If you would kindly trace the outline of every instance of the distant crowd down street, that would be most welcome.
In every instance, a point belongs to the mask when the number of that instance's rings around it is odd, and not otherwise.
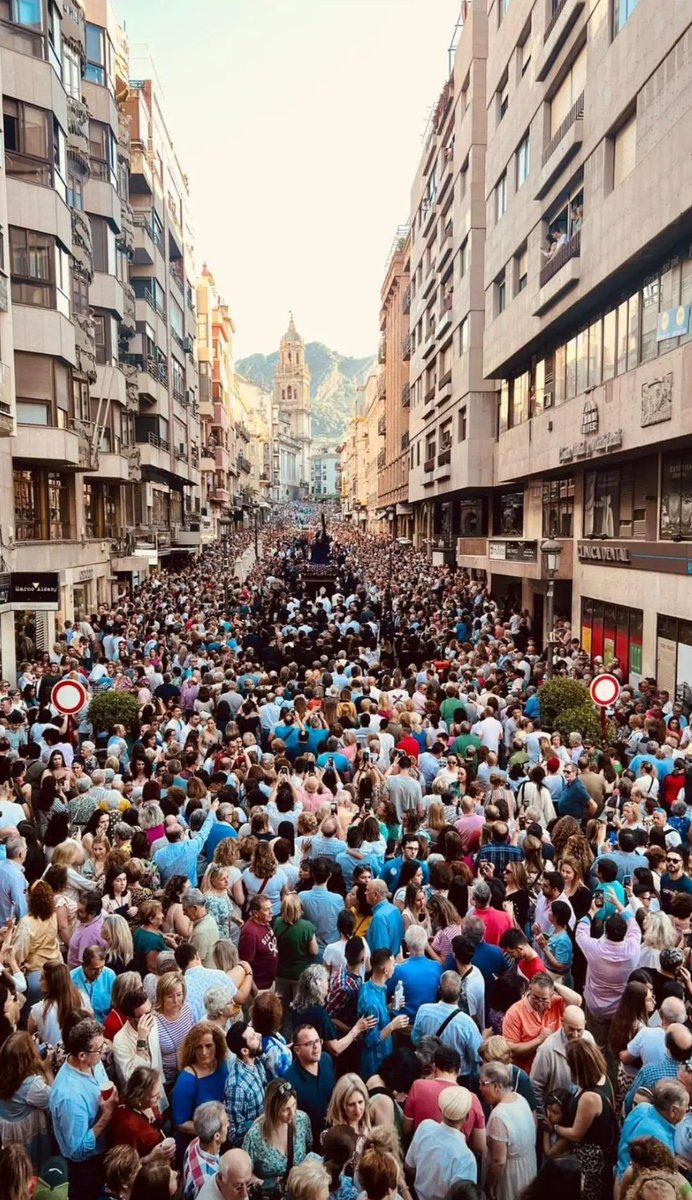
[[[60,624],[57,645],[39,654],[31,612],[19,624],[18,678],[0,681],[0,1194],[11,1200],[243,1200],[546,1200],[675,1200],[692,1195],[692,871],[692,731],[684,705],[647,677],[630,685],[617,659],[592,661],[562,616],[545,646],[514,597],[493,595],[482,580],[430,560],[411,545],[366,534],[306,503],[284,507],[256,538],[244,529],[208,547],[183,570],[158,573],[96,612],[76,612]],[[590,700],[589,683],[606,670],[621,687],[602,724]],[[85,704],[65,716],[53,690],[65,678],[84,687]]]

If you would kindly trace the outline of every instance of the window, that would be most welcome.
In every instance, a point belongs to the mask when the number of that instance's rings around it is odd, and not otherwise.
[[[86,26],[86,42],[87,62],[85,72],[85,78],[90,82],[103,86],[108,83],[107,58],[107,37],[104,29],[88,22]]]
[[[55,243],[49,235],[10,226],[10,268],[12,279],[12,298],[15,303],[49,307],[55,307]]]
[[[602,378],[604,382],[613,378],[615,371],[616,349],[616,310],[614,309],[605,314],[603,321],[603,355]]]
[[[460,279],[464,277],[468,269],[468,238],[466,238],[460,247],[459,256],[459,271]]]
[[[16,407],[17,422],[21,424],[26,424],[46,426],[49,424],[49,404],[36,404],[17,400]]]
[[[509,101],[509,85],[507,72],[505,74],[503,80],[500,84],[497,91],[498,123],[501,122],[508,109]]]
[[[639,0],[614,0],[613,9],[613,36],[615,37],[622,29],[636,8]]]
[[[682,538],[687,540],[692,538],[692,454],[689,451],[662,456],[661,472],[660,537],[665,538]]]
[[[645,362],[656,357],[657,349],[657,332],[660,292],[660,283],[658,275],[651,277],[644,285],[642,292],[641,319],[641,361]]]
[[[631,172],[634,168],[636,159],[636,114],[633,114],[613,137],[613,188],[617,187]]]
[[[586,47],[584,46],[570,66],[566,74],[550,101],[550,138],[553,138],[574,105],[584,91],[586,68]]]
[[[83,211],[84,207],[83,184],[83,179],[79,176],[69,173],[67,179],[67,192],[66,196],[67,204],[72,208]]]
[[[523,423],[528,417],[529,381],[529,372],[524,372],[510,382],[509,425],[513,428]]]
[[[49,472],[47,481],[48,513],[48,531],[50,540],[70,538],[69,524],[69,494],[67,477],[55,472]]]
[[[528,267],[528,258],[527,247],[522,248],[515,257],[516,271],[516,295],[527,287]]]
[[[550,538],[572,538],[573,534],[574,510],[574,477],[568,477],[563,479],[544,481],[542,499],[542,536]]]
[[[83,483],[83,515],[85,535],[89,539],[95,539],[97,536],[96,513],[95,484],[87,481]]]
[[[518,147],[516,153],[516,188],[519,189],[528,177],[530,166],[530,158],[529,133],[527,132]]]
[[[531,30],[531,22],[529,18],[528,26],[522,33],[517,49],[519,76],[523,77],[526,73],[531,61],[532,53]]]
[[[500,220],[507,210],[507,177],[505,171],[498,181],[495,187],[495,218],[496,222]]]
[[[510,492],[494,492],[493,501],[493,535],[523,536],[524,501],[524,491]]]
[[[88,316],[89,306],[89,290],[87,282],[77,275],[73,273],[72,282],[72,315]]]
[[[466,353],[469,347],[469,323],[468,317],[463,319],[459,327],[459,333],[458,352],[460,356]]]
[[[627,539],[646,539],[646,493],[649,485],[647,472],[638,469],[638,464],[632,463],[615,468],[586,471],[584,478],[584,498],[583,533],[585,537],[598,536]]]
[[[582,601],[581,622],[581,643],[589,656],[603,655],[607,668],[613,656],[617,655],[626,680],[630,672],[639,677],[642,671],[643,611],[584,597]]]
[[[116,250],[115,245],[115,236],[106,219],[91,215],[91,220],[93,248],[93,267],[96,272],[114,275],[115,271]]]
[[[50,186],[52,182],[52,172],[53,146],[48,113],[44,110],[4,96],[3,101],[3,122],[7,170],[8,176],[21,179],[32,184]]]
[[[15,521],[15,536],[17,541],[37,540],[40,536],[40,519],[38,505],[38,487],[37,472],[32,469],[19,469],[15,468],[13,473]]]
[[[467,406],[463,405],[459,410],[458,419],[458,442],[464,442],[467,438],[468,431],[467,426]]]
[[[495,283],[495,305],[496,315],[502,314],[506,306],[506,284],[504,270]]]
[[[115,170],[116,157],[115,138],[109,126],[101,122],[90,120],[89,125],[89,133],[91,172],[93,178],[109,181],[115,186],[117,181]]]
[[[62,52],[62,78],[64,89],[69,96],[76,100],[81,99],[81,64],[77,54],[67,43],[63,43]]]
[[[509,4],[510,0],[498,0],[498,24],[501,24],[509,9]]]

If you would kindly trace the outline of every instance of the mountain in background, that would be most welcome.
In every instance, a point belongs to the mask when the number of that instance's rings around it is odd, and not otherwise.
[[[318,342],[305,343],[306,360],[311,374],[312,420],[312,440],[336,445],[342,438],[347,424],[354,411],[357,388],[365,381],[375,365],[375,357],[357,358],[345,357]],[[256,354],[236,361],[236,369],[241,375],[272,392],[279,354],[275,352],[268,355]]]

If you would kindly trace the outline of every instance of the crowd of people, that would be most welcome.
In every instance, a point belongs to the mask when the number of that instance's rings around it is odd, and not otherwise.
[[[383,542],[341,523],[316,537],[307,512],[264,528],[258,559],[242,583],[233,572],[251,537],[241,532],[216,543],[180,570],[155,575],[108,607],[64,621],[55,647],[21,661],[17,680],[0,680],[0,1190],[6,1200],[169,1200],[260,1200],[541,1200],[558,1187],[564,1200],[674,1200],[692,1193],[692,878],[689,860],[692,805],[692,733],[683,706],[646,678],[630,686],[617,662],[590,661],[564,619],[553,647],[553,675],[586,682],[606,665],[624,684],[602,746],[575,730],[557,732],[540,719],[547,660],[520,605],[451,567],[435,569],[411,546]],[[90,700],[75,718],[62,717],[50,700],[54,684],[66,676],[84,683]],[[108,691],[130,698],[119,707],[104,730],[90,701]],[[20,631],[27,652],[36,640],[28,613]]]

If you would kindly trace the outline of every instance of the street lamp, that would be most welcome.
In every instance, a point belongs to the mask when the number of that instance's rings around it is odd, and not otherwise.
[[[547,652],[547,677],[551,679],[553,672],[552,643],[553,639],[554,607],[554,581],[559,565],[560,556],[562,552],[562,544],[554,539],[547,538],[541,542],[540,549],[544,559],[544,566],[548,581],[547,586],[546,624],[547,630],[546,644]]]

